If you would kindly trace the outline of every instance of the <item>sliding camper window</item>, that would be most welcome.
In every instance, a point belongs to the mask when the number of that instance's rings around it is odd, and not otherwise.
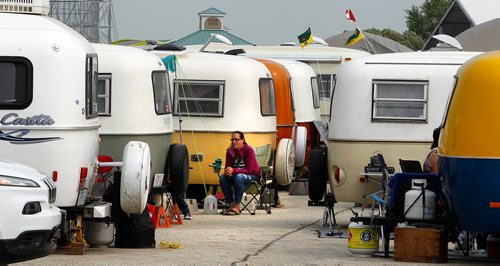
[[[329,100],[331,97],[333,90],[335,79],[335,74],[318,74],[317,77],[318,83],[319,97],[323,100]]]
[[[313,107],[316,109],[320,108],[320,98],[318,88],[318,82],[316,77],[312,77],[314,78],[311,78],[311,83],[313,102]]]
[[[428,81],[397,81],[375,80],[373,82],[373,89],[372,100],[373,104],[372,115],[372,121],[386,121],[390,122],[394,121],[411,122],[427,122],[427,107]]]
[[[97,94],[97,99],[98,115],[101,116],[110,116],[111,114],[111,90],[112,74],[110,73],[99,73],[98,75]]]
[[[225,85],[225,81],[185,80],[174,80],[174,113],[177,114],[195,116],[223,117],[223,98]]]
[[[166,71],[153,71],[152,76],[153,89],[154,93],[155,109],[157,115],[169,114],[172,113],[171,102],[170,89],[168,80],[168,76]]]
[[[270,78],[261,78],[259,81],[260,103],[261,110],[261,114],[264,116],[275,116],[276,114],[276,103],[274,85],[273,80]]]
[[[30,105],[32,101],[33,79],[33,68],[31,63],[28,59],[21,57],[0,57],[0,109],[24,109]]]
[[[86,57],[86,61],[85,84],[85,95],[86,99],[85,100],[86,118],[89,119],[96,118],[98,113],[97,100],[98,67],[98,62],[96,54],[88,54]]]

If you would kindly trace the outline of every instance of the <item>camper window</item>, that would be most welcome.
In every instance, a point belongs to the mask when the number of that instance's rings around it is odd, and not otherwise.
[[[168,77],[166,71],[154,71],[152,74],[153,89],[154,93],[155,105],[155,110],[157,115],[169,114],[172,113],[171,104],[170,90],[169,86]]]
[[[109,73],[103,74],[105,73],[99,73],[98,76],[97,98],[98,104],[98,115],[101,116],[110,116],[111,114],[111,98],[110,100],[111,92],[111,85],[112,75]]]
[[[223,117],[223,99],[225,83],[224,81],[212,81],[190,80],[174,80],[174,113],[183,115],[200,116]]]
[[[427,109],[428,81],[382,81],[378,80],[373,82],[373,99],[372,121],[397,121],[420,122],[427,122]]]
[[[89,119],[96,118],[98,113],[97,108],[97,85],[98,81],[97,54],[88,54],[86,58],[86,62],[85,85],[85,93],[86,101],[85,99],[86,118]]]
[[[312,77],[314,78],[311,78],[311,84],[313,100],[313,106],[315,109],[320,108],[320,101],[318,87],[318,82],[316,77]]]
[[[261,113],[264,116],[275,116],[276,114],[276,102],[274,88],[273,80],[269,78],[261,78],[259,81],[259,85]]]
[[[335,75],[327,74],[319,74],[318,76],[317,74],[319,97],[323,99],[328,100],[331,98],[331,94],[333,90],[334,81]]]
[[[32,85],[33,71],[31,62],[25,58],[17,57],[0,57],[0,109],[23,109],[29,106],[32,100]]]

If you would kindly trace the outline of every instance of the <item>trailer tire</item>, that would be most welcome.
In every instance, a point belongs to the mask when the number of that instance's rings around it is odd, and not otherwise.
[[[296,127],[295,138],[295,150],[296,154],[295,161],[295,167],[302,167],[305,163],[305,159],[307,144],[307,128],[302,126],[298,126]]]
[[[151,180],[150,175],[151,168],[150,149],[148,143],[137,141],[129,141],[124,149],[122,162],[123,161],[121,177],[120,192],[120,205],[124,212],[128,214],[140,214],[144,210],[150,189]]]
[[[313,201],[318,201],[322,200],[326,189],[326,183],[328,173],[326,167],[326,150],[323,148],[313,148],[310,153],[308,164],[309,168],[308,181],[308,189],[309,199]]]
[[[186,145],[182,144],[171,144],[169,152],[167,157],[167,161],[165,167],[165,171],[169,179],[169,192],[173,194],[184,194],[187,190],[189,179],[189,158],[188,151]]]
[[[284,186],[288,185],[292,182],[294,169],[295,165],[295,146],[292,139],[284,138],[280,140],[280,141],[277,147],[276,154],[275,168],[275,172],[276,180],[279,185]]]

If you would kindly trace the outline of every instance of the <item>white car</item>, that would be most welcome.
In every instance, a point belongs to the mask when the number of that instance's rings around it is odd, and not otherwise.
[[[23,261],[45,256],[54,252],[56,248],[53,237],[61,221],[61,214],[60,209],[53,205],[56,197],[56,187],[53,181],[44,174],[37,170],[19,163],[0,159],[0,264]]]

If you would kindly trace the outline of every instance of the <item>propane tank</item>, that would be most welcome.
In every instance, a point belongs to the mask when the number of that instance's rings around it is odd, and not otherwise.
[[[412,185],[411,190],[405,193],[404,210],[406,219],[425,220],[431,220],[435,218],[436,208],[436,194],[430,190],[426,190],[427,180],[423,179],[412,179]]]

